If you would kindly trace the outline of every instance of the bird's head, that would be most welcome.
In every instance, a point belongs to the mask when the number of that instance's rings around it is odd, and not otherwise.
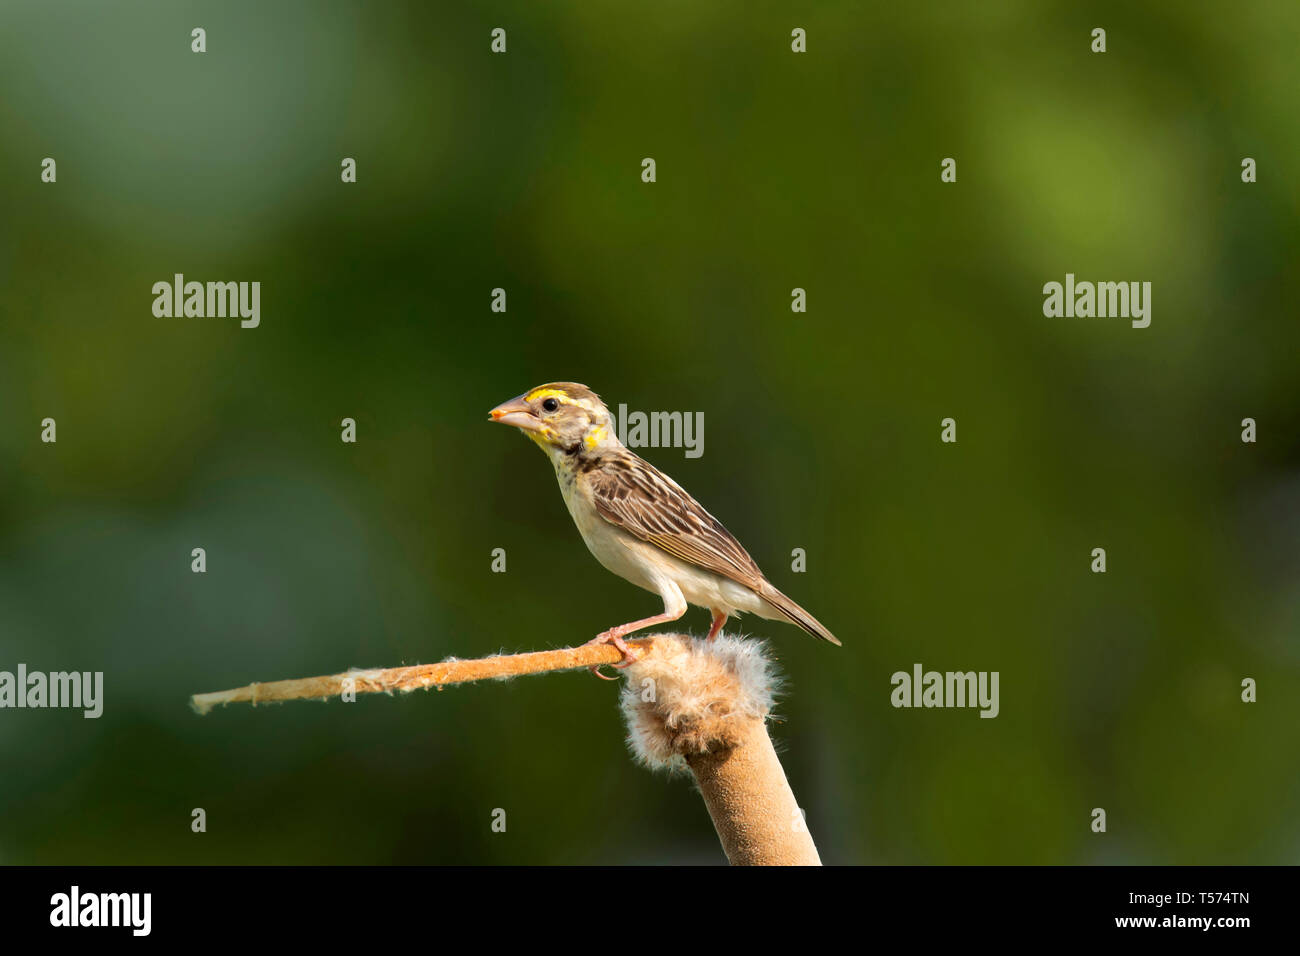
[[[594,453],[618,443],[609,412],[598,396],[584,385],[568,382],[558,382],[540,386],[492,409],[490,415],[492,421],[516,427],[554,457]]]

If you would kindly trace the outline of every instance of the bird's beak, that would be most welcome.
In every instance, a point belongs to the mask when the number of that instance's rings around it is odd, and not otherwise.
[[[543,426],[541,421],[534,415],[530,408],[523,400],[522,395],[504,403],[491,410],[490,417],[492,421],[516,427],[522,430],[536,432],[541,430]]]

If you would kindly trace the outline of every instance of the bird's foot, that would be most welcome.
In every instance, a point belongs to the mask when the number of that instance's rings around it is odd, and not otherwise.
[[[711,627],[707,635],[707,640],[712,641],[719,634],[727,619],[727,614],[721,611],[713,610],[712,615]]]
[[[626,667],[640,659],[639,653],[628,645],[623,639],[617,628],[602,633],[582,646],[589,646],[603,644],[611,644],[623,654],[623,660],[609,665],[617,669],[622,669]],[[617,676],[607,676],[600,672],[604,664],[592,666],[588,669],[596,676],[605,680],[618,680]]]

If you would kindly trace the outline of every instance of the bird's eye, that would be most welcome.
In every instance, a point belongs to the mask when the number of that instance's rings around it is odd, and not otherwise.
[[[559,402],[554,397],[545,399],[542,404],[543,409],[548,412],[555,412],[559,406]]]

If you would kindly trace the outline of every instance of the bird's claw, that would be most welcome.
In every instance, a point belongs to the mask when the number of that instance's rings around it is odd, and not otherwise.
[[[608,665],[620,671],[640,659],[638,652],[629,646],[616,632],[607,631],[588,642],[585,646],[604,644],[611,644],[622,653],[623,659]],[[599,664],[588,668],[592,674],[604,680],[618,680],[617,676],[607,676],[601,673],[601,668],[606,664]]]

